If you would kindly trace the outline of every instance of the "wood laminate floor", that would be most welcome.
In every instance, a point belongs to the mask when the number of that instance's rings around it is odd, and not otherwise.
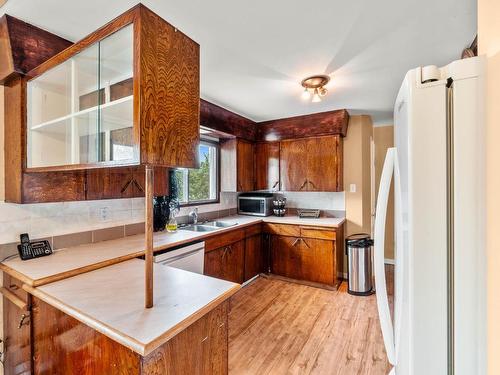
[[[331,374],[348,375],[355,374],[386,375],[390,369],[384,347],[378,319],[375,296],[363,297],[352,296],[347,293],[347,284],[343,283],[338,291],[329,291],[265,277],[260,277],[232,297],[229,318],[229,371],[230,375],[249,374]],[[392,289],[391,281],[392,275],[388,275],[388,290]]]

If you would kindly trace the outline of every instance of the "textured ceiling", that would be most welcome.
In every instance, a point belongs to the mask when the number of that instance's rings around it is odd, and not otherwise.
[[[201,94],[203,98],[257,121],[273,119],[336,109],[347,108],[351,114],[370,114],[377,123],[390,123],[392,119],[392,107],[401,82],[407,70],[418,66],[430,64],[443,65],[459,57],[462,49],[472,41],[476,33],[476,0],[318,0],[314,1],[266,0],[243,1],[227,0],[212,1],[192,0],[144,0],[144,4],[197,41],[201,47]],[[0,10],[74,41],[78,40],[137,3],[129,0],[88,0],[84,1],[64,0],[10,0]],[[333,76],[328,86],[330,92],[320,104],[301,101],[301,79],[309,74],[324,73]]]

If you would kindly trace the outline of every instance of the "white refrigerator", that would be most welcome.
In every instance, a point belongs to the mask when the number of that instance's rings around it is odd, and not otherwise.
[[[486,317],[485,200],[484,91],[484,62],[481,56],[454,62],[442,68],[430,67],[413,69],[406,74],[395,103],[394,114],[394,147],[388,150],[381,178],[377,200],[374,235],[374,262],[378,312],[388,360],[394,366],[390,374],[407,375],[473,375],[486,373]],[[395,234],[394,314],[390,313],[384,268],[384,252],[385,222],[391,180],[394,184],[395,208]]]

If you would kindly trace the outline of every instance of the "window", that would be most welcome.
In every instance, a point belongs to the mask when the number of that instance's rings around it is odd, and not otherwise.
[[[175,177],[174,182],[176,186],[177,197],[181,205],[196,203],[208,203],[218,201],[218,145],[213,143],[202,141],[199,146],[199,152],[200,168],[196,169],[176,169],[174,173]]]

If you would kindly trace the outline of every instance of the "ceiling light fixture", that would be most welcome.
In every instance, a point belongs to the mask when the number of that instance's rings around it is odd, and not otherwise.
[[[302,99],[307,100],[312,99],[311,101],[315,103],[321,102],[321,97],[323,97],[329,92],[324,86],[330,81],[330,77],[327,75],[313,75],[302,80],[300,84],[304,87],[304,91],[302,94]]]

